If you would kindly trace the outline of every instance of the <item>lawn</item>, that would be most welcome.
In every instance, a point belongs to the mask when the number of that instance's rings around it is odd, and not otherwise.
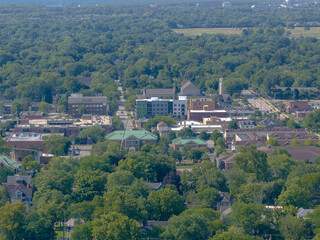
[[[310,30],[305,30],[305,28],[303,27],[295,27],[295,29],[286,29],[286,30],[291,32],[291,36],[295,38],[297,38],[301,36],[302,34],[305,37],[312,37],[320,39],[320,27],[311,27]]]
[[[174,32],[190,36],[193,36],[205,34],[229,34],[227,35],[234,34],[240,34],[242,33],[242,29],[240,28],[190,28],[188,29],[173,29]]]
[[[230,35],[234,34],[238,35],[242,33],[242,30],[247,28],[188,28],[184,29],[173,29],[174,32],[186,35],[187,36],[195,36],[205,34],[225,34]],[[286,29],[286,31],[290,31],[291,33],[291,37],[297,38],[301,36],[302,35],[305,37],[312,37],[320,39],[320,27],[311,27],[310,30],[305,30],[305,28],[303,27],[297,27],[294,29]]]
[[[63,227],[55,227],[55,239],[58,239],[63,238]],[[66,236],[66,231],[65,233],[65,238]]]

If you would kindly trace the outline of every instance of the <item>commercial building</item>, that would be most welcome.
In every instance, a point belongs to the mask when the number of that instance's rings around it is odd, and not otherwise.
[[[71,95],[68,99],[68,114],[69,114],[74,117],[80,117],[83,113],[87,114],[98,115],[107,115],[108,111],[107,97],[103,96],[91,96],[85,97],[81,94],[71,94]]]
[[[189,102],[189,110],[209,110],[211,111],[216,109],[215,105],[215,101],[213,99],[209,98],[196,98],[194,99],[190,99]]]
[[[213,110],[209,111],[205,110],[188,110],[188,120],[196,121],[201,122],[203,122],[203,118],[207,118],[214,117],[224,118],[228,117],[228,113],[224,110]]]
[[[157,115],[164,116],[169,116],[169,115],[175,118],[179,118],[182,116],[186,116],[187,114],[187,98],[184,96],[180,96],[178,100],[170,99],[161,99],[157,98],[145,99],[137,99],[136,102],[136,112],[138,117],[140,118],[144,117],[148,118],[153,117]]]
[[[36,119],[30,120],[26,123],[22,123],[15,126],[15,132],[22,132],[58,134],[62,134],[68,137],[71,135],[78,135],[82,130],[92,126],[97,126],[101,127],[105,129],[106,133],[110,133],[112,130],[112,118],[108,116],[99,116],[83,115],[82,119],[69,119],[65,118],[55,119]]]
[[[128,151],[139,151],[141,146],[143,142],[144,143],[151,145],[152,145],[156,144],[157,140],[157,136],[147,131],[143,130],[133,130],[131,131],[115,131],[106,135],[106,140],[119,143],[120,145],[125,147]]]

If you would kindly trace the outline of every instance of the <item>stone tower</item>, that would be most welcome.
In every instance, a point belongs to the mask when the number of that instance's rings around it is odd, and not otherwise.
[[[219,80],[219,95],[222,95],[224,92],[224,88],[223,79],[222,76]]]

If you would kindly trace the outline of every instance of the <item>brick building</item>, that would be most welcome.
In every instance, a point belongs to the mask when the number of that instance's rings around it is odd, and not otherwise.
[[[107,97],[103,96],[91,96],[85,97],[81,94],[71,94],[71,95],[68,99],[68,114],[69,114],[74,117],[81,117],[81,112],[86,113],[84,114],[101,115],[107,115],[108,111]]]
[[[120,144],[130,151],[139,151],[141,146],[143,142],[144,143],[151,145],[153,145],[157,143],[157,136],[147,131],[143,130],[134,130],[130,131],[117,131],[110,133],[106,136],[106,140],[116,142]]]
[[[194,99],[190,99],[189,102],[189,110],[209,110],[211,111],[216,109],[215,105],[215,101],[213,99],[209,98],[196,98]]]
[[[213,110],[209,111],[205,110],[188,110],[188,120],[194,121],[203,122],[203,118],[207,118],[214,117],[224,118],[228,117],[228,113],[224,110]]]

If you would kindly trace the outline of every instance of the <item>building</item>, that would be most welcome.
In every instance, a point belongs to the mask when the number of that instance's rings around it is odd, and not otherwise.
[[[224,110],[213,110],[209,111],[205,110],[188,110],[188,112],[187,119],[193,121],[203,122],[203,118],[207,118],[214,117],[224,118],[228,117],[228,113]]]
[[[175,99],[176,97],[176,86],[174,83],[172,88],[164,89],[149,89],[143,88],[141,91],[141,95],[138,95],[137,98],[140,99],[145,99],[158,98],[171,99]]]
[[[199,88],[189,81],[185,82],[181,87],[179,96],[180,95],[181,96],[201,96],[201,92]]]
[[[52,134],[45,134],[33,133],[27,132],[29,133],[15,133],[10,136],[7,140],[7,145],[12,147],[16,149],[31,149],[41,151],[46,151],[46,148],[44,144],[43,137],[45,136],[49,136]]]
[[[7,189],[9,196],[11,202],[23,202],[29,206],[33,205],[32,204],[32,200],[33,190],[30,185],[31,183],[31,176],[8,176],[6,186],[7,184]]]
[[[101,116],[83,115],[82,119],[69,119],[65,118],[53,119],[38,119],[30,120],[26,123],[15,125],[15,133],[25,133],[29,132],[37,133],[42,134],[40,133],[53,134],[61,134],[68,137],[72,135],[78,135],[82,130],[92,126],[97,126],[101,127],[105,129],[106,133],[110,133],[112,130],[112,118],[108,116]]]
[[[298,101],[300,102],[294,101],[289,102],[286,106],[286,112],[289,113],[294,113],[298,111],[300,112],[301,111],[310,111],[311,109],[307,101]]]
[[[169,115],[175,118],[180,118],[187,115],[187,98],[183,96],[179,96],[179,100],[169,99],[161,99],[157,98],[145,99],[137,99],[136,102],[136,112],[138,117],[141,118],[143,117],[148,118],[153,117],[157,115],[164,116],[169,116]]]
[[[223,212],[230,207],[231,207],[232,203],[232,199],[229,193],[227,192],[220,192],[220,201],[217,202],[217,210]]]
[[[36,119],[43,119],[43,114],[42,112],[34,111],[22,111],[20,114],[20,119],[29,119],[27,120]]]
[[[13,171],[14,169],[14,173],[17,173],[21,168],[21,164],[16,162],[12,159],[8,158],[10,157],[4,156],[1,155],[0,158],[0,167],[4,166],[12,169]]]
[[[177,150],[182,150],[182,148],[186,146],[189,147],[194,148],[207,147],[207,142],[197,137],[178,137],[180,138],[173,139],[172,142],[173,149],[179,151]]]
[[[215,101],[213,99],[209,98],[196,98],[194,99],[190,99],[189,102],[189,110],[209,110],[211,111],[216,109],[215,105]]]
[[[223,95],[224,93],[224,85],[223,78],[220,78],[219,81],[219,95]]]
[[[69,114],[74,117],[81,117],[82,114],[103,115],[107,115],[108,111],[107,97],[103,96],[95,96],[85,97],[81,94],[71,94],[71,95],[68,99],[68,114]]]
[[[157,125],[157,132],[159,133],[160,137],[168,137],[168,134],[170,130],[168,126],[165,122],[161,121],[163,122],[159,122]]]
[[[142,144],[143,143],[150,144],[148,145],[153,145],[157,143],[157,136],[147,131],[143,130],[134,130],[130,131],[117,131],[110,133],[106,135],[106,140],[116,142],[123,146],[129,151],[139,151]]]

